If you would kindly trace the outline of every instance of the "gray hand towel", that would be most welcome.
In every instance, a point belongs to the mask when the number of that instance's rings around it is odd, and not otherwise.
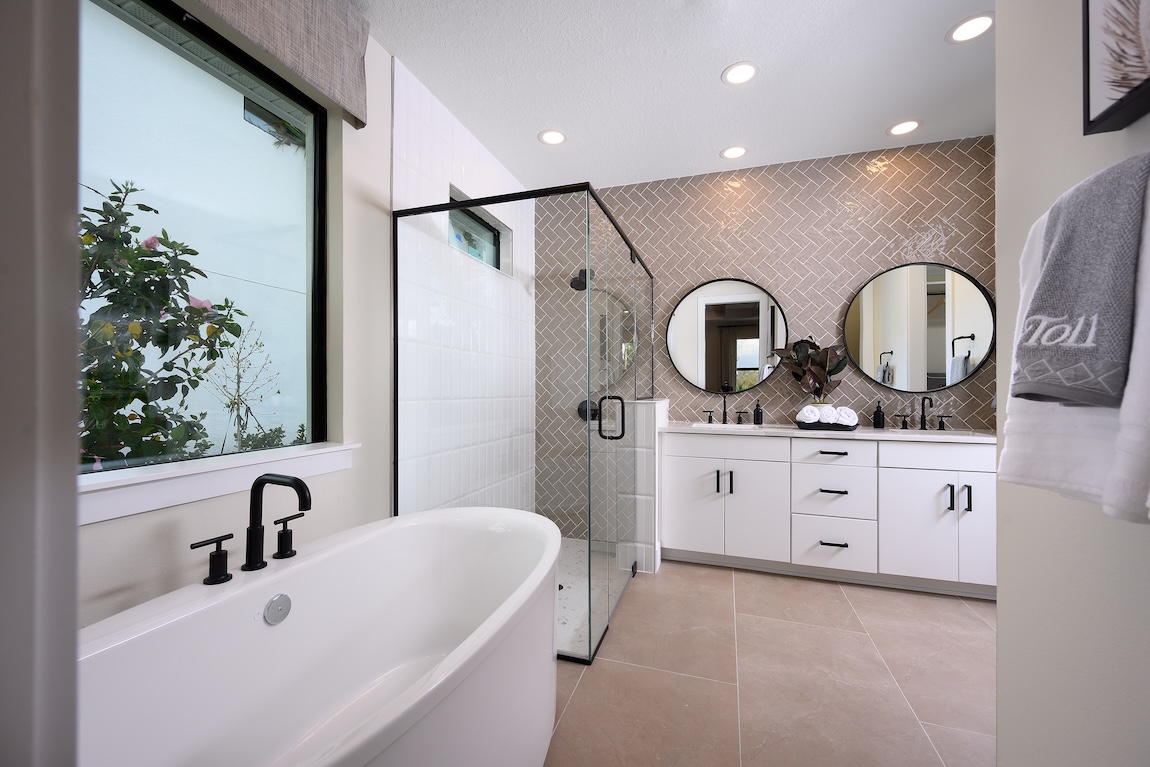
[[[1051,208],[1044,233],[1041,273],[1023,323],[1018,329],[1011,396],[1034,400],[1118,408],[1122,402],[1131,348],[1136,280],[1145,192],[1150,171],[1150,153],[1143,152],[1090,177],[1064,194]]]

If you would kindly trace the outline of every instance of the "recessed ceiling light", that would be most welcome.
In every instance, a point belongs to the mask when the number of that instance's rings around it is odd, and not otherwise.
[[[728,66],[722,73],[721,78],[726,84],[737,85],[746,83],[754,77],[757,71],[755,66],[749,62],[740,62]]]
[[[548,129],[543,131],[538,135],[538,139],[543,143],[551,145],[557,145],[565,142],[566,138],[565,134],[560,131]]]
[[[983,34],[991,28],[994,19],[988,14],[980,14],[958,24],[947,33],[947,40],[954,42],[963,42],[971,40]]]
[[[737,159],[746,154],[746,148],[739,146],[732,146],[726,148],[720,152],[720,156],[725,159]]]
[[[888,132],[892,135],[898,136],[907,134],[913,131],[919,127],[919,121],[910,120],[898,124],[890,128]]]

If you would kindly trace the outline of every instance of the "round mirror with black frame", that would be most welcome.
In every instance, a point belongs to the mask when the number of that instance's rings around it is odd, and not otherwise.
[[[866,376],[884,386],[900,392],[921,393],[948,388],[974,375],[992,355],[995,344],[995,305],[989,291],[972,276],[953,266],[924,262],[895,266],[875,276],[858,291],[847,308],[843,323],[844,344],[850,360]]]
[[[697,286],[680,299],[668,319],[666,338],[668,354],[677,372],[692,385],[712,393],[739,392],[754,388],[773,372],[779,360],[773,350],[785,347],[788,342],[786,320],[783,312],[771,294],[756,284],[740,279],[728,278],[712,280]]]

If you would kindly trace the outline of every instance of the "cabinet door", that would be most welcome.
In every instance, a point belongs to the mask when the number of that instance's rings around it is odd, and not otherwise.
[[[726,518],[725,551],[726,555],[785,562],[790,562],[791,535],[790,530],[790,476],[789,463],[736,460],[725,461]]]
[[[727,484],[722,460],[680,456],[664,456],[662,471],[662,543],[664,547],[691,551],[724,554],[724,506]]]
[[[958,503],[960,517],[959,526],[959,579],[964,582],[996,585],[996,477],[995,473],[971,472],[961,472],[958,476],[959,490]]]
[[[879,569],[880,573],[955,581],[959,578],[958,545],[959,511],[958,474],[951,471],[881,468],[879,472]]]

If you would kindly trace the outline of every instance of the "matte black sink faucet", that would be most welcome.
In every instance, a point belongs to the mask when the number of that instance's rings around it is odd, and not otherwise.
[[[934,408],[934,403],[932,398],[928,396],[923,396],[921,399],[920,422],[919,430],[928,430],[927,419],[927,403],[929,400],[930,407]]]
[[[294,489],[298,497],[300,511],[311,510],[311,498],[309,489],[302,479],[292,476],[268,473],[260,476],[253,482],[250,500],[250,516],[246,544],[246,560],[241,570],[248,571],[257,570],[267,566],[263,556],[264,528],[262,521],[262,500],[264,487],[269,484],[281,485]]]

